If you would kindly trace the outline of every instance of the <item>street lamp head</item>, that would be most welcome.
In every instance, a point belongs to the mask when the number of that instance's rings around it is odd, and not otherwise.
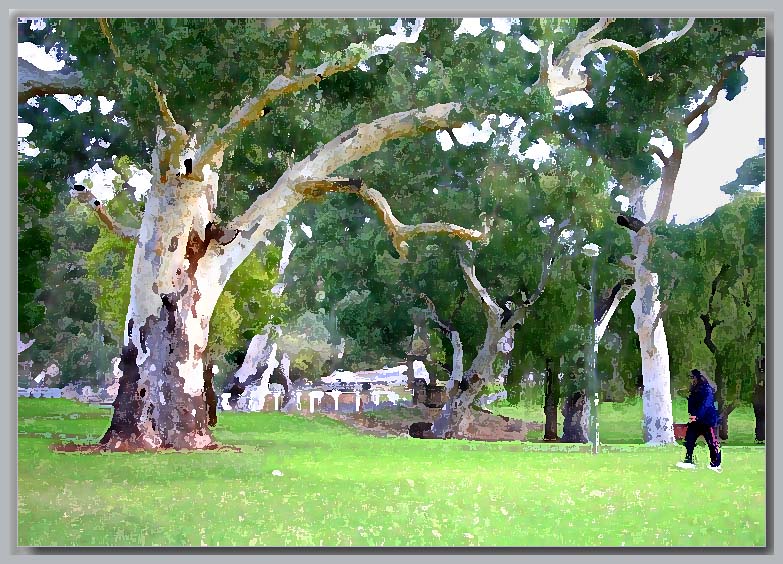
[[[600,251],[600,247],[596,244],[590,243],[582,247],[581,252],[585,255],[591,257],[597,257]]]

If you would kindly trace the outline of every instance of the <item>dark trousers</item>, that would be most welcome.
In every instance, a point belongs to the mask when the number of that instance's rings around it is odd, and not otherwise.
[[[715,427],[695,422],[688,423],[685,439],[686,456],[685,458],[686,462],[692,462],[693,451],[697,440],[699,436],[704,436],[709,449],[711,466],[720,466],[721,462],[721,455],[719,438]]]

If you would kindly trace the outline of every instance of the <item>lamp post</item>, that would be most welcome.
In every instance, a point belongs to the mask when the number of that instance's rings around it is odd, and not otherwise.
[[[587,244],[582,249],[582,253],[592,258],[590,281],[590,315],[591,319],[590,348],[587,355],[589,376],[587,395],[590,409],[589,422],[589,430],[592,454],[599,454],[599,423],[598,419],[599,405],[599,387],[596,368],[598,346],[594,316],[595,308],[595,293],[597,258],[601,249],[596,244]]]

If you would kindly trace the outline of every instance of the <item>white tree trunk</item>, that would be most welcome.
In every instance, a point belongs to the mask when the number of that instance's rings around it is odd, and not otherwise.
[[[174,178],[167,183],[155,182],[149,193],[135,252],[131,284],[131,296],[127,320],[127,331],[121,357],[122,376],[111,425],[101,441],[111,449],[206,448],[213,443],[208,427],[203,354],[207,347],[210,319],[225,282],[222,278],[216,241],[207,241],[207,224],[211,219],[206,184]]]
[[[235,380],[242,386],[250,379],[255,376],[260,366],[265,366],[260,382],[256,385],[268,391],[268,387],[269,379],[272,373],[277,366],[277,362],[275,358],[277,347],[276,343],[270,343],[269,339],[272,328],[268,328],[265,333],[254,336],[249,345],[242,366],[238,369],[234,375]]]
[[[447,392],[450,393],[452,389],[462,381],[463,375],[463,360],[464,354],[460,336],[458,331],[452,330],[450,333],[450,338],[453,349],[452,362],[452,371],[446,385]]]
[[[675,443],[674,435],[668,347],[661,312],[661,303],[659,299],[659,282],[658,275],[648,270],[645,265],[652,236],[648,228],[643,226],[638,233],[631,233],[635,258],[632,262],[635,273],[634,291],[635,295],[632,307],[635,318],[635,330],[638,334],[641,352],[643,381],[643,435],[645,443],[655,445]]]

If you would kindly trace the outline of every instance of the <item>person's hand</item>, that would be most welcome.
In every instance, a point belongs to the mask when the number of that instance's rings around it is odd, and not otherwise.
[[[696,421],[696,416],[694,416],[690,415],[689,418],[689,422],[693,422]]]

